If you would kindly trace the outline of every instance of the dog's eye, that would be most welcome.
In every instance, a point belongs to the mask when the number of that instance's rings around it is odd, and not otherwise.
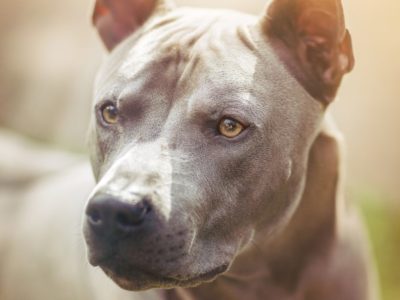
[[[104,121],[108,124],[116,124],[118,120],[118,111],[117,107],[113,104],[105,104],[101,109],[101,114]]]
[[[238,121],[231,118],[223,118],[220,122],[218,126],[219,133],[224,136],[228,138],[234,138],[241,134],[245,129],[244,125],[243,125]]]

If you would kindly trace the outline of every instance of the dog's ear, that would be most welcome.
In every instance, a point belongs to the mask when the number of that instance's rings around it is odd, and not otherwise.
[[[278,54],[293,74],[313,97],[322,101],[326,104],[332,101],[335,96],[343,75],[353,69],[354,61],[350,34],[345,26],[342,4],[340,0],[273,0],[268,7],[262,23],[263,29],[270,39]]]
[[[160,13],[171,8],[172,4],[167,0],[96,0],[92,20],[93,24],[97,29],[102,40],[109,51],[110,51],[123,40],[139,28],[155,12]]]

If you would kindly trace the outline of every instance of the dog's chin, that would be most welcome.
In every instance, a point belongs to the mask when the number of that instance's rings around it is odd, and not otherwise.
[[[154,288],[161,288],[166,289],[178,287],[182,287],[186,288],[190,287],[194,287],[204,283],[213,281],[217,277],[228,269],[229,264],[224,264],[205,272],[191,275],[187,275],[184,277],[178,276],[174,277],[162,276],[157,274],[151,273],[133,268],[126,267],[100,266],[107,276],[111,278],[117,285],[126,290],[133,291],[142,291]]]

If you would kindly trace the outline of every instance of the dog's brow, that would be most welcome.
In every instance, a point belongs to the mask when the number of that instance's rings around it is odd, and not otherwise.
[[[252,101],[250,93],[241,93],[239,94],[231,95],[231,97],[222,96],[215,98],[198,99],[193,101],[192,104],[189,104],[189,112],[190,118],[197,119],[207,118],[208,119],[216,119],[220,118],[224,116],[229,116],[233,117],[244,118],[248,121],[254,121],[258,119],[257,115],[257,111],[255,106]]]

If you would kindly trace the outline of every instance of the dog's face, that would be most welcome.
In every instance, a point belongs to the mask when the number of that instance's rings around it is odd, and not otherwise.
[[[231,12],[216,12],[184,9],[146,8],[154,14],[142,28],[113,51],[98,76],[90,135],[90,142],[93,167],[98,183],[87,205],[84,231],[91,263],[99,266],[124,289],[139,290],[157,287],[191,286],[210,280],[227,269],[236,257],[250,242],[255,233],[261,230],[269,233],[285,225],[298,204],[304,182],[309,147],[317,133],[327,100],[334,94],[332,81],[326,81],[330,88],[324,89],[303,83],[311,79],[304,74],[316,66],[296,57],[282,39],[268,32],[278,25],[273,22],[275,10],[277,22],[281,22],[277,3],[291,7],[284,1],[275,1],[269,11],[273,17],[261,21],[255,18]],[[105,22],[100,22],[100,31],[107,46],[113,47],[117,36],[125,36],[127,29],[122,22],[113,27],[113,39],[104,35]],[[124,34],[115,35],[115,27],[125,29]],[[97,7],[106,19],[107,7]],[[341,75],[351,67],[342,64]],[[351,56],[338,51],[350,61]],[[314,80],[323,80],[313,73]],[[319,101],[314,98],[317,93],[321,96]],[[291,56],[291,61],[282,61]]]

